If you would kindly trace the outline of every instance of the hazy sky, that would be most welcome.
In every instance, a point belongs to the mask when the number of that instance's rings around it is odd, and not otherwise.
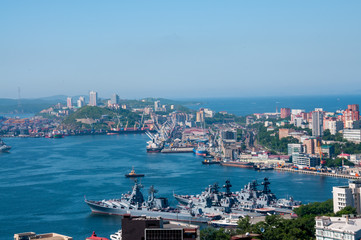
[[[71,95],[87,94],[89,90],[96,90],[101,97],[108,97],[115,91],[123,98],[159,97],[177,98],[208,97],[229,97],[339,93],[361,94],[361,1],[303,0],[271,1],[244,0],[166,1],[147,0],[143,1],[82,1],[70,0],[23,1],[1,0],[0,8],[0,98],[16,98],[18,86],[23,98],[48,96],[60,94]]]

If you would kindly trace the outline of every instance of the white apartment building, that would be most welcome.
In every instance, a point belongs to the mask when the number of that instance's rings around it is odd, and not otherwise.
[[[316,224],[315,228],[316,236],[316,240],[357,240],[361,239],[361,218],[338,217],[330,217],[322,216],[320,217],[316,217]]]
[[[356,208],[357,213],[360,214],[361,212],[361,181],[355,180],[350,180],[349,182],[349,186],[347,186],[333,187],[333,207],[334,213],[335,213],[343,209],[344,207],[349,206]]]
[[[361,141],[361,129],[344,129],[343,132],[343,138],[344,138],[349,141],[356,143],[360,143]]]
[[[329,129],[331,134],[335,135],[338,131],[342,130],[344,125],[342,121],[336,121],[338,120],[332,121],[328,120],[330,121],[325,121],[324,130]]]
[[[89,94],[89,105],[92,106],[97,106],[97,102],[98,98],[97,92],[93,91],[92,90]]]

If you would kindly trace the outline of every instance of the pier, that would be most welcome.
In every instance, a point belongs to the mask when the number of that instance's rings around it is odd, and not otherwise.
[[[354,175],[342,174],[335,173],[323,172],[312,171],[302,170],[297,170],[289,168],[284,168],[276,167],[275,170],[281,171],[285,171],[298,173],[307,174],[316,175],[325,176],[341,178],[356,179],[361,179],[361,177],[353,176]]]

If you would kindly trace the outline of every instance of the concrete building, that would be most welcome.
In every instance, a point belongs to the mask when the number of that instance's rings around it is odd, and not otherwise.
[[[176,240],[199,240],[200,238],[199,226],[184,224],[177,222],[166,222],[161,218],[139,217],[133,217],[129,215],[125,215],[122,221],[122,240],[170,240],[168,239]]]
[[[320,216],[315,218],[316,222],[315,230],[316,240],[357,240],[361,239],[361,218],[351,218],[347,216],[345,217],[336,217]]]
[[[344,207],[349,206],[356,208],[357,214],[361,213],[360,209],[361,201],[360,203],[361,191],[361,181],[357,180],[350,180],[349,182],[349,186],[347,186],[333,187],[333,207],[334,213],[335,213],[343,209]]]
[[[315,111],[313,112],[312,113],[312,136],[314,136],[318,137],[322,136],[323,132],[323,112],[321,111]]]
[[[89,94],[89,105],[92,106],[97,106],[97,102],[98,98],[97,92],[93,91],[92,90]]]
[[[288,155],[290,156],[295,153],[302,153],[303,151],[303,145],[299,143],[294,143],[292,144],[288,144]]]
[[[320,164],[320,159],[309,155],[308,154],[300,153],[293,153],[292,156],[292,160],[293,164],[302,167],[312,167],[319,166]]]
[[[159,111],[161,108],[160,101],[158,100],[156,101],[154,101],[154,111]]]
[[[112,105],[116,104],[119,104],[119,97],[115,92],[111,97],[110,104],[114,104]]]
[[[361,129],[344,129],[343,132],[343,138],[344,138],[349,141],[352,142],[356,143],[360,143],[361,141]]]
[[[34,232],[27,232],[23,233],[20,233],[14,234],[14,240],[34,240],[38,239],[45,240],[74,240],[72,239],[74,238],[63,235],[55,233],[37,234]]]
[[[221,134],[223,141],[230,142],[236,142],[237,140],[237,131],[230,129],[232,130],[223,130],[221,133]]]
[[[201,108],[196,114],[196,122],[202,123],[203,121],[204,123],[204,110]]]
[[[254,117],[250,116],[247,116],[246,119],[246,123],[247,127],[248,125],[252,125],[254,122]]]
[[[328,117],[324,118],[324,126],[323,124],[324,130],[329,129],[330,133],[334,135],[338,132],[343,129],[344,125],[342,121],[337,120],[337,118],[331,117],[333,118]]]
[[[84,97],[79,97],[79,99],[77,101],[77,107],[80,108],[84,106],[85,105],[85,101]]]
[[[204,108],[204,111],[205,117],[209,118],[213,118],[215,114],[215,111],[209,110],[211,109]]]
[[[281,139],[287,137],[288,137],[290,132],[294,131],[295,130],[291,129],[280,128],[279,131],[279,139]]]
[[[72,108],[73,107],[72,104],[72,99],[73,98],[69,97],[67,99],[67,108]]]
[[[328,157],[329,158],[333,156],[334,154],[334,146],[332,145],[322,145],[321,147],[321,151],[324,156],[324,157]]]
[[[352,104],[347,106],[349,107],[343,112],[342,119],[344,124],[344,128],[347,128],[352,129],[353,127],[353,122],[356,121],[360,120],[359,104]]]
[[[281,113],[280,117],[282,118],[286,118],[290,116],[291,114],[291,109],[289,108],[281,108]]]

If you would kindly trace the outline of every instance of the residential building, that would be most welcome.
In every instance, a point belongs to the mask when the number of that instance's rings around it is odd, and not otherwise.
[[[160,101],[158,100],[154,102],[154,111],[160,111],[161,108]]]
[[[110,105],[111,104],[115,105],[113,104],[119,104],[119,97],[115,92],[111,97]]]
[[[323,126],[324,130],[329,129],[330,133],[334,135],[339,132],[339,131],[343,129],[344,125],[342,121],[337,120],[337,118],[333,117],[327,117],[325,118],[324,119]]]
[[[14,240],[34,240],[38,239],[45,240],[74,240],[72,239],[74,238],[63,235],[55,233],[37,234],[34,232],[27,232],[23,233],[20,233],[14,234]]]
[[[288,144],[288,155],[290,156],[294,153],[302,153],[303,151],[303,145],[299,143],[291,143],[293,144]]]
[[[211,109],[204,108],[204,111],[205,117],[209,118],[213,118],[215,114],[215,111],[209,110]]]
[[[246,123],[247,127],[248,125],[252,125],[254,122],[254,118],[251,116],[247,116],[246,119]]]
[[[322,145],[321,147],[321,151],[324,157],[329,158],[333,156],[334,154],[334,146],[332,145]]]
[[[318,137],[322,136],[323,132],[323,112],[321,111],[315,111],[313,112],[312,113],[312,136],[314,136]],[[317,110],[319,110],[318,108]]]
[[[98,97],[97,92],[93,91],[92,90],[89,94],[89,105],[92,106],[97,106],[97,99]]]
[[[316,222],[315,230],[316,240],[357,240],[361,239],[361,218],[350,218],[349,216],[343,217],[337,217],[319,216],[315,218]]]
[[[361,141],[361,129],[344,129],[343,132],[343,138],[349,141],[356,143],[360,143]]]
[[[84,97],[79,97],[79,99],[77,101],[77,107],[80,108],[84,106],[85,105],[85,101]]]
[[[360,120],[359,104],[352,104],[347,106],[349,107],[343,112],[342,119],[344,124],[344,128],[353,128],[353,122],[356,121]]]
[[[349,160],[355,164],[356,165],[360,165],[361,163],[361,154],[351,154]]]
[[[333,187],[333,207],[334,213],[335,213],[343,209],[344,207],[349,206],[356,208],[357,214],[361,214],[360,208],[361,202],[361,181],[359,180],[349,180],[349,186],[347,186]]]
[[[308,167],[312,167],[319,166],[320,164],[320,159],[307,154],[301,153],[293,153],[292,156],[292,161],[294,165],[297,165],[303,167],[307,166]]]
[[[73,98],[69,97],[67,99],[67,108],[71,108],[70,109],[73,107],[72,104],[72,99]]]
[[[237,140],[237,131],[233,130],[223,130],[221,133],[222,139],[223,141],[232,142],[236,142]]]
[[[289,136],[290,132],[294,131],[293,129],[281,128],[279,130],[279,139],[281,139]]]
[[[291,114],[291,109],[289,108],[281,108],[281,113],[280,117],[282,118],[286,118],[290,116]]]
[[[202,123],[203,121],[204,123],[204,110],[202,107],[196,114],[196,122]]]

